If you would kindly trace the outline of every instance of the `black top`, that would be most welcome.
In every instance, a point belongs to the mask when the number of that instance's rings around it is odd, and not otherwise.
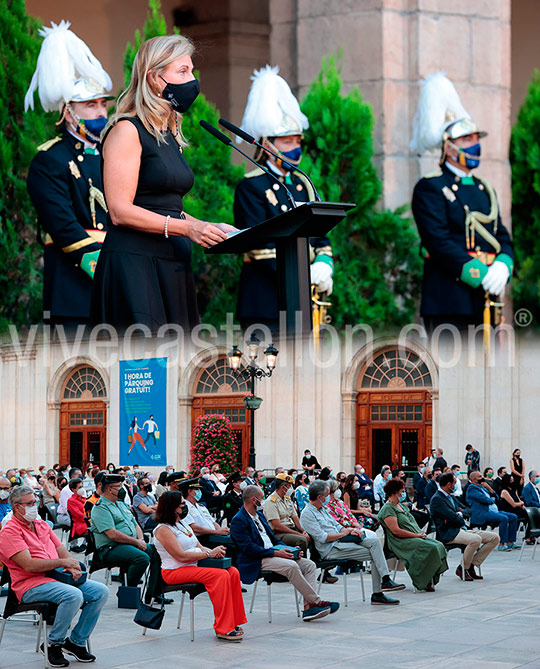
[[[107,226],[107,214],[96,199],[95,225],[91,215],[89,197],[90,179],[94,187],[103,190],[99,155],[86,154],[83,142],[64,130],[62,137],[44,144],[31,162],[27,179],[27,189],[38,215],[38,222],[44,247],[44,269],[43,302],[44,312],[49,312],[52,322],[70,321],[84,323],[89,319],[92,285],[92,280],[79,266],[83,254],[100,249]]]
[[[305,467],[310,467],[315,464],[315,469],[321,469],[321,465],[319,463],[315,455],[311,455],[309,456],[304,456],[302,460],[302,466]]]
[[[436,316],[451,315],[470,317],[474,321],[481,320],[485,301],[483,287],[473,288],[460,280],[463,266],[473,258],[467,253],[465,229],[466,206],[472,211],[489,214],[491,207],[490,199],[484,184],[480,179],[473,177],[474,183],[470,185],[463,185],[460,179],[444,165],[436,176],[424,177],[416,184],[413,195],[412,208],[423,246],[429,255],[424,264],[424,276],[420,312],[422,316]],[[501,246],[501,253],[513,258],[513,248],[509,233],[498,216],[496,221],[485,225],[486,230],[496,237]],[[473,250],[494,253],[494,248],[477,233]]]

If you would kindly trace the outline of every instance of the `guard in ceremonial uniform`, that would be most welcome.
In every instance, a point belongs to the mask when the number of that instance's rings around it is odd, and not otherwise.
[[[275,173],[281,183],[289,189],[298,204],[313,201],[315,197],[312,187],[304,177],[293,169],[301,160],[303,131],[309,127],[308,119],[302,112],[286,81],[278,75],[279,68],[267,66],[255,72],[241,127],[267,147],[284,158],[282,162],[259,149],[254,157],[260,164]],[[244,329],[253,324],[265,325],[275,332],[279,327],[275,245],[271,244],[261,249],[254,249],[245,255],[241,273],[236,315]],[[247,173],[236,189],[234,204],[235,227],[246,229],[288,211],[290,206],[285,189],[259,168]],[[327,237],[310,238],[311,270],[311,283],[322,293],[329,295],[332,291],[333,257],[330,242]]]
[[[263,512],[270,525],[275,536],[283,543],[290,546],[299,546],[307,555],[307,549],[309,541],[309,537],[301,526],[296,508],[292,499],[294,491],[293,485],[294,481],[293,477],[283,473],[275,475],[275,490],[265,501]]]
[[[25,109],[33,108],[33,94],[37,88],[44,111],[59,111],[62,134],[38,147],[38,152],[31,163],[27,180],[27,189],[38,215],[40,237],[44,247],[44,277],[43,296],[44,320],[52,324],[83,324],[88,322],[91,301],[92,281],[101,246],[105,238],[107,223],[107,209],[103,191],[99,145],[100,134],[107,122],[106,101],[112,97],[105,93],[113,87],[110,78],[85,44],[68,29],[70,24],[63,21],[40,31],[44,38],[35,73],[25,98]]]
[[[479,165],[481,152],[480,140],[488,133],[481,132],[464,108],[452,83],[440,72],[426,78],[415,118],[411,150],[419,154],[435,148],[442,148],[440,167],[420,180],[415,186],[412,203],[413,212],[425,252],[422,298],[420,311],[427,330],[431,332],[439,325],[450,324],[460,329],[485,322],[485,308],[494,302],[498,304],[512,273],[514,264],[511,238],[501,220],[496,194],[487,180],[472,175],[471,171]]]

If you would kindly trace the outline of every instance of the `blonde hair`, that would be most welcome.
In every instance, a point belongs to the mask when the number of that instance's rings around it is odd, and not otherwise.
[[[171,63],[180,57],[193,54],[194,50],[193,42],[187,37],[180,35],[170,35],[151,38],[142,44],[134,59],[130,82],[127,88],[119,96],[115,113],[111,117],[102,135],[103,137],[108,129],[124,117],[138,117],[148,132],[154,136],[159,144],[165,141],[164,120],[167,119],[167,126],[173,133],[178,144],[183,148],[188,145],[181,132],[182,115],[172,109],[170,103],[164,100],[154,92],[148,79],[148,74],[153,71],[159,74]]]

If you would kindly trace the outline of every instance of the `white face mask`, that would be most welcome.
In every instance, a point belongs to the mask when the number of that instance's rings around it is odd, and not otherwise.
[[[360,474],[364,474],[365,473],[365,469],[364,468],[360,468]]]
[[[293,487],[289,487],[286,492],[287,497],[288,496],[292,496],[294,493],[294,489]]]
[[[24,517],[26,521],[30,522],[35,521],[38,517],[38,510],[37,505],[35,505],[31,507],[25,507]]]
[[[355,490],[359,488],[360,487],[360,483],[357,481],[353,483],[353,489],[355,489]]]
[[[9,491],[5,490],[0,490],[0,500],[5,500],[9,498]]]
[[[245,490],[246,487],[247,489],[248,484],[246,480],[243,480],[240,484],[240,488],[241,490]]]
[[[84,497],[86,497],[86,494],[84,488],[79,488],[76,492],[79,496]]]
[[[207,474],[202,475],[202,478],[206,480],[209,480],[210,478],[210,474],[206,473]]]
[[[342,496],[341,490],[339,489],[337,489],[334,493],[334,498],[336,499],[340,499]]]

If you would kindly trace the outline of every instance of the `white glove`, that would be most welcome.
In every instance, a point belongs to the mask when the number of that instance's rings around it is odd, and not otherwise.
[[[333,269],[328,263],[321,261],[316,261],[311,264],[310,272],[311,278],[311,284],[317,286],[319,292],[325,292],[331,295],[333,284],[332,277],[333,273]]]
[[[507,265],[501,261],[496,260],[489,268],[486,275],[482,281],[482,287],[492,295],[499,295],[503,292],[510,275]]]
[[[330,277],[325,281],[321,281],[317,286],[319,293],[326,293],[326,297],[332,294],[333,288],[333,281],[332,277]]]

